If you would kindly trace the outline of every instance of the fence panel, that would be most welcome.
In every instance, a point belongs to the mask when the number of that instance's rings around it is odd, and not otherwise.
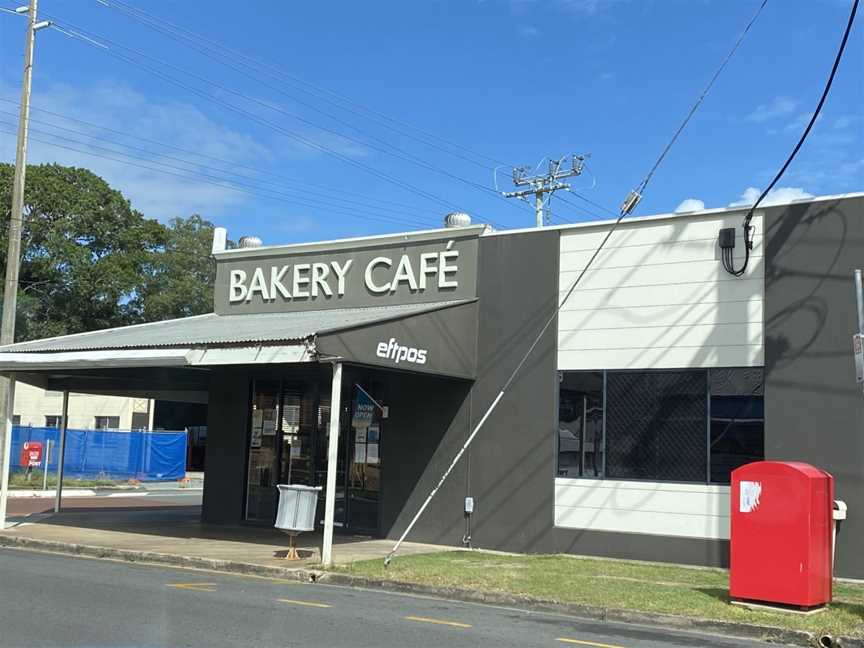
[[[67,429],[64,469],[64,475],[71,478],[137,479],[141,481],[177,480],[185,476],[187,449],[187,435],[185,431],[165,431],[149,432],[135,431]],[[59,429],[53,428],[14,426],[12,436],[11,470],[21,470],[20,457],[24,442],[41,442],[45,453],[49,439],[52,443],[49,471],[56,471],[59,452]]]

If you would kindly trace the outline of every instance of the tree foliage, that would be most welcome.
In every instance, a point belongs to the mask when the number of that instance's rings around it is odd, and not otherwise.
[[[15,340],[25,340],[203,313],[212,310],[212,286],[213,264],[208,251],[213,225],[196,215],[186,219],[174,219],[166,226],[135,211],[125,197],[89,170],[49,164],[28,166],[27,175]],[[12,165],[0,163],[0,272],[5,273],[8,227],[11,209]]]

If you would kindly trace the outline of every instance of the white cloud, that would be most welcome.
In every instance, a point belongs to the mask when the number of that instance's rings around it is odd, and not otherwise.
[[[788,115],[794,111],[798,103],[787,97],[777,97],[767,104],[762,104],[756,107],[756,109],[747,116],[747,120],[757,123],[761,123]]]
[[[801,199],[812,198],[813,194],[805,191],[800,187],[779,187],[770,191],[759,206],[766,206],[774,204],[786,203]],[[749,187],[743,193],[739,199],[730,203],[730,207],[748,206],[754,204],[763,191],[755,187]]]
[[[693,198],[688,198],[683,201],[676,207],[675,212],[678,213],[701,211],[705,209],[705,203],[701,200]]]
[[[267,191],[250,186],[230,189],[219,169],[232,176],[230,181],[245,184],[266,180],[255,171],[271,162],[325,155],[321,150],[285,136],[270,137],[266,145],[250,134],[219,122],[192,104],[173,100],[153,101],[123,82],[102,81],[88,88],[58,84],[34,91],[29,160],[32,164],[54,162],[65,165],[89,168],[119,190],[146,216],[163,220],[196,212],[210,218],[233,213],[253,195]],[[360,157],[368,153],[363,147],[339,136],[295,129],[304,138],[346,156]],[[81,120],[216,159],[197,158],[189,154],[51,115],[38,109]],[[9,132],[0,132],[0,159],[14,160],[15,136]],[[17,102],[17,90],[0,83],[0,98]],[[3,100],[0,110],[14,113],[18,107]],[[72,132],[54,129],[45,122],[76,131]],[[51,133],[78,141],[66,141],[53,137]],[[130,160],[121,153],[142,158]],[[18,121],[2,115],[4,121]],[[128,147],[143,149],[132,151]]]
[[[800,114],[782,129],[787,132],[791,132],[802,133],[808,123],[813,116],[813,112],[811,111]],[[821,115],[816,119],[816,124],[821,121],[823,116]]]
[[[527,39],[533,39],[538,37],[541,35],[541,31],[535,26],[530,24],[522,24],[518,26],[517,31],[520,37]]]

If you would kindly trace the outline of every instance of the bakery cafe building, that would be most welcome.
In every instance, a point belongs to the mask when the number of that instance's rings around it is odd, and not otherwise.
[[[728,557],[730,470],[762,458],[806,461],[831,472],[850,513],[837,539],[837,575],[864,578],[864,556],[855,546],[864,534],[864,404],[850,339],[857,330],[853,270],[864,265],[864,196],[846,194],[760,208],[753,220],[753,249],[745,275],[735,278],[724,270],[717,235],[722,228],[736,228],[736,262],[742,258],[741,208],[629,218],[619,226],[530,356],[507,393],[415,527],[409,540],[459,546],[469,538],[474,546],[518,552],[554,552],[723,565]],[[202,518],[212,524],[273,524],[280,482],[322,486],[318,515],[325,539],[334,532],[398,538],[611,227],[607,220],[565,226],[497,232],[480,225],[312,243],[213,249],[217,268],[213,314],[15,344],[0,348],[0,371],[16,380],[52,390],[145,396],[165,400],[208,403],[208,439]]]

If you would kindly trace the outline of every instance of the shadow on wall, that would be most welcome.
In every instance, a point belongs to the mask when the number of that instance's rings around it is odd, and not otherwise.
[[[788,206],[781,218],[774,219],[766,233],[768,238],[767,253],[771,262],[766,269],[766,291],[778,296],[782,302],[783,292],[780,286],[789,281],[812,281],[806,292],[766,318],[766,377],[775,369],[787,367],[803,356],[809,355],[825,329],[829,317],[828,301],[820,294],[829,282],[842,282],[849,293],[849,300],[853,299],[851,275],[847,269],[837,268],[847,245],[850,230],[849,215],[843,207],[841,201],[833,201],[816,206],[805,204]],[[794,254],[805,239],[809,245],[818,240],[826,247],[835,246],[834,252],[826,258],[817,255],[807,256],[818,265],[802,269],[800,262],[790,261],[789,256]],[[837,348],[816,352],[826,357],[848,355],[849,340],[839,340],[830,346]],[[854,323],[850,323],[850,337],[854,330]]]

